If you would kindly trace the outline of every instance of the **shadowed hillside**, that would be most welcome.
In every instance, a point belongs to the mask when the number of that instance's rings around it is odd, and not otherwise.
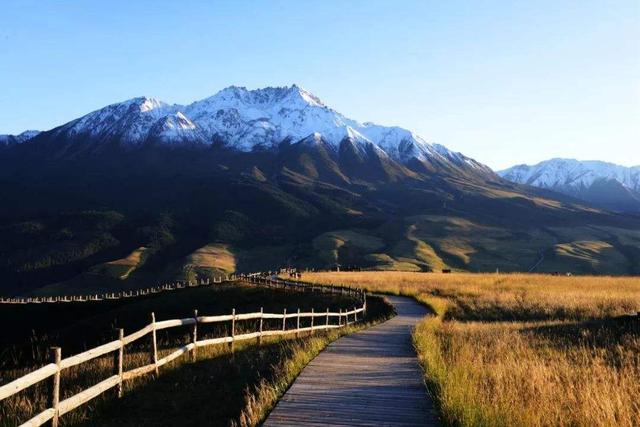
[[[640,272],[640,216],[631,214],[617,214],[587,206],[567,195],[508,182],[474,159],[423,139],[407,129],[357,122],[328,107],[313,94],[296,86],[253,90],[233,86],[203,100],[182,107],[143,97],[113,104],[19,142],[0,147],[0,228],[4,238],[0,243],[0,293],[81,293],[118,288],[133,288],[176,279],[194,279],[240,271],[254,271],[282,265],[316,268],[360,268],[428,271],[446,268],[469,271],[556,271],[580,273],[636,274]]]

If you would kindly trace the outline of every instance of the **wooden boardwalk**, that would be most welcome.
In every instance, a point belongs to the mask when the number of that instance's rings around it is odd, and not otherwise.
[[[397,309],[398,315],[389,321],[363,331],[343,337],[331,344],[305,368],[265,421],[264,426],[434,426],[440,425],[423,383],[423,375],[411,343],[411,329],[428,311],[410,298],[388,297]]]

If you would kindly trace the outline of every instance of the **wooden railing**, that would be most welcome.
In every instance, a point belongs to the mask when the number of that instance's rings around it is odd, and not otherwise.
[[[0,386],[0,402],[44,380],[50,380],[49,407],[26,422],[21,426],[39,426],[49,421],[53,427],[57,427],[60,417],[105,392],[115,387],[120,398],[123,392],[123,382],[153,372],[157,374],[160,367],[190,352],[192,361],[196,361],[196,348],[228,343],[232,352],[235,342],[257,338],[259,345],[264,337],[294,334],[298,337],[302,332],[324,331],[342,327],[362,320],[366,313],[366,300],[364,290],[342,286],[320,285],[279,279],[274,276],[255,274],[239,278],[255,284],[306,291],[355,296],[361,306],[348,311],[317,311],[301,312],[287,313],[285,308],[282,313],[265,313],[262,309],[258,312],[237,314],[234,308],[229,315],[200,316],[195,309],[192,317],[156,321],[154,313],[151,313],[151,323],[130,335],[125,336],[123,329],[118,329],[118,339],[64,359],[60,347],[52,347],[50,363],[26,375]],[[63,370],[88,362],[111,352],[115,352],[113,375],[93,386],[63,400],[60,400],[60,377]],[[157,331],[183,326],[191,326],[190,341],[163,358],[158,359]],[[150,359],[152,363],[127,371],[123,371],[124,351],[126,346],[148,335],[152,335],[152,341]],[[230,322],[230,335],[202,340],[198,339],[198,325],[222,322]],[[236,334],[236,321],[259,320],[257,330],[252,332]],[[264,330],[264,319],[282,319],[281,326],[276,329]],[[287,329],[287,319],[296,319],[296,327]],[[309,326],[301,327],[300,319],[310,319]],[[337,322],[329,320],[337,318]]]

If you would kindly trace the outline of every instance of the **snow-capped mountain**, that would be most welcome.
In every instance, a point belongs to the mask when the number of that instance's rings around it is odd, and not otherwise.
[[[153,128],[158,126],[162,127],[161,122],[168,120],[169,116],[177,112],[176,106],[171,106],[154,98],[138,97],[119,103],[110,105],[72,121],[53,130],[53,134],[62,136],[71,140],[93,140],[116,141],[133,144],[141,143],[147,140]]]
[[[33,130],[28,130],[16,135],[0,135],[0,146],[7,146],[24,142],[38,135],[41,131]]]
[[[67,249],[58,268],[44,262],[47,284],[73,278],[79,266],[106,261],[133,248],[152,245],[159,256],[146,265],[164,272],[163,264],[182,265],[186,252],[210,241],[241,248],[249,263],[267,268],[274,263],[293,263],[301,267],[326,267],[338,264],[372,268],[405,268],[429,270],[445,265],[465,271],[528,270],[545,256],[541,269],[557,271],[561,262],[569,271],[638,274],[637,254],[633,249],[633,231],[640,229],[640,199],[618,181],[594,180],[589,190],[599,204],[631,210],[636,202],[638,214],[620,215],[551,191],[508,182],[468,157],[427,141],[406,129],[359,122],[336,112],[312,94],[296,86],[250,90],[232,86],[211,97],[186,105],[172,105],[145,96],[110,105],[19,143],[0,149],[0,217],[13,221],[2,225],[13,241],[29,238],[38,250],[0,246],[0,261],[0,268],[21,292],[42,273],[29,267],[40,262],[34,256]],[[585,241],[605,242],[612,248],[571,261],[552,257],[558,244],[579,245]],[[24,220],[45,224],[44,230],[22,227]],[[73,255],[89,245],[100,252],[88,251],[82,259]],[[359,244],[363,239],[384,241],[384,246]],[[74,226],[73,233],[56,232]],[[433,248],[427,258],[422,247]],[[554,182],[571,180],[559,177]]]
[[[499,175],[506,179],[517,183],[531,185],[556,191],[616,210],[635,210],[640,209],[640,166],[627,167],[600,161],[580,161],[572,159],[561,159],[557,158],[541,162],[535,165],[518,165],[498,172]]]
[[[141,97],[110,105],[47,132],[50,138],[76,142],[116,142],[121,144],[136,145],[151,142],[169,144],[189,143],[207,145],[219,141],[231,148],[246,152],[258,149],[274,149],[284,142],[295,143],[309,137],[321,140],[337,152],[342,142],[346,140],[363,150],[370,144],[394,160],[405,164],[411,161],[451,164],[459,168],[474,170],[483,173],[493,173],[488,167],[459,153],[454,152],[441,145],[430,143],[406,129],[359,122],[348,118],[325,105],[319,98],[297,85],[286,87],[271,87],[254,90],[232,86],[222,90],[213,96],[185,105],[170,105],[153,98]]]
[[[586,188],[591,186],[596,180],[604,179],[609,180],[616,180],[626,187],[636,191],[640,191],[640,166],[627,167],[600,161],[580,161],[573,159],[565,159],[555,158],[531,166],[527,165],[518,165],[498,172],[499,175],[506,179],[514,182],[552,189],[562,187]]]

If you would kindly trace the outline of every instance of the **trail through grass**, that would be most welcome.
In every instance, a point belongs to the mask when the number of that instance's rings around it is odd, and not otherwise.
[[[640,324],[638,317],[630,314],[640,310],[640,278],[588,277],[567,277],[543,275],[441,274],[390,272],[362,272],[358,273],[309,273],[303,279],[324,283],[341,283],[361,286],[373,291],[411,296],[433,308],[437,316],[425,318],[416,328],[413,338],[431,392],[436,396],[444,424],[454,426],[593,426],[640,426]]]

